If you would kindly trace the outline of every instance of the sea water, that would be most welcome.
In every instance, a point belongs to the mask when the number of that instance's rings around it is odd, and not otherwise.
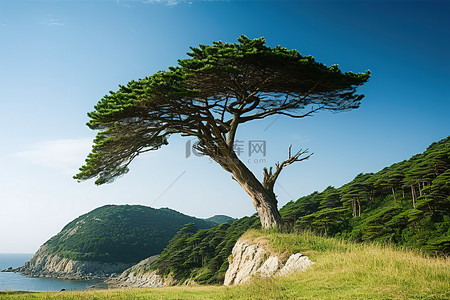
[[[6,272],[0,272],[0,291],[8,290],[11,291],[60,291],[61,289],[70,290],[82,290],[91,287],[102,288],[106,286],[100,280],[68,280],[52,278],[27,277],[18,273]],[[0,253],[0,271],[10,267],[15,268],[22,266],[27,261],[31,258],[33,254],[13,253]]]

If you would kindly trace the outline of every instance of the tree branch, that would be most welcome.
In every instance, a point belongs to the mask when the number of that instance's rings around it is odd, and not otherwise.
[[[291,153],[292,145],[290,145],[288,153],[288,159],[279,164],[279,162],[275,164],[276,169],[274,173],[272,167],[268,168],[270,169],[264,168],[264,174],[263,185],[265,189],[273,193],[274,184],[277,179],[283,168],[295,162],[303,161],[308,159],[314,154],[312,153],[306,156],[302,157],[301,156],[308,153],[308,149],[305,150],[301,149],[293,155]]]
[[[285,111],[283,110],[294,108],[305,101],[306,97],[308,97],[314,89],[319,83],[320,82],[316,82],[313,87],[310,88],[307,93],[295,101],[288,103],[284,102],[282,105],[268,109],[262,111],[248,116],[244,116],[240,118],[240,123],[244,123],[251,120],[257,119],[261,119],[274,114],[280,114],[280,112]],[[296,118],[299,118],[304,117],[312,113],[309,113],[303,116],[299,116]]]

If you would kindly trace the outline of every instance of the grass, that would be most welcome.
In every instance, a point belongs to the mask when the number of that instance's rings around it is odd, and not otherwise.
[[[395,249],[391,247],[372,244],[359,244],[331,238],[318,237],[310,233],[294,234],[273,233],[251,230],[243,236],[247,239],[257,239],[274,253],[289,253],[300,252],[308,255],[315,263],[309,270],[284,277],[264,278],[256,279],[250,284],[230,287],[220,286],[181,286],[165,288],[139,288],[90,291],[40,292],[33,293],[25,292],[0,292],[0,298],[17,299],[450,299],[450,264],[448,258],[432,258],[410,250]]]

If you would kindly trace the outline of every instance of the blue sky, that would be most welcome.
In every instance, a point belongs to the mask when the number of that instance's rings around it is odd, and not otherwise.
[[[226,214],[236,217],[253,214],[254,210],[245,192],[218,166],[209,162],[207,158],[185,157],[186,138],[173,137],[167,147],[139,158],[132,164],[130,173],[112,184],[98,187],[91,181],[79,183],[72,179],[90,149],[91,141],[95,134],[86,127],[87,113],[108,91],[117,89],[117,85],[152,74],[176,64],[178,59],[186,57],[189,47],[218,40],[233,42],[243,33],[251,38],[265,36],[268,46],[280,45],[314,57],[327,65],[338,64],[343,71],[362,72],[370,68],[372,75],[370,81],[359,90],[367,96],[358,110],[337,114],[321,113],[309,119],[293,120],[283,118],[262,120],[242,127],[237,136],[245,145],[251,140],[265,140],[267,145],[266,162],[250,162],[249,167],[261,178],[262,168],[285,158],[290,144],[295,148],[309,148],[314,154],[310,160],[287,168],[280,177],[276,190],[281,205],[329,185],[339,186],[349,181],[360,172],[374,172],[423,151],[431,143],[449,135],[450,35],[450,2],[424,1],[363,1],[53,1],[0,1],[0,97],[2,112],[0,138],[0,162],[3,170],[0,174],[0,252],[32,252],[74,218],[104,204],[139,204],[171,208],[199,217]],[[242,154],[243,159],[248,158],[248,151]]]

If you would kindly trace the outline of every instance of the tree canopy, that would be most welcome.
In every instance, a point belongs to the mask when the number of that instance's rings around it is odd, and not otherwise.
[[[303,56],[296,50],[288,50],[280,46],[267,47],[263,38],[251,39],[241,35],[236,43],[215,42],[211,45],[192,46],[188,58],[179,60],[177,66],[142,79],[130,82],[125,86],[120,86],[119,90],[103,97],[89,114],[90,120],[87,125],[92,129],[99,130],[91,153],[75,178],[81,180],[97,177],[96,184],[107,183],[128,172],[128,164],[141,153],[159,149],[168,143],[168,137],[174,133],[198,138],[197,148],[202,153],[210,157],[228,171],[249,194],[260,216],[263,210],[276,210],[276,201],[273,192],[273,185],[283,167],[301,159],[307,151],[301,150],[293,155],[289,154],[288,160],[276,166],[275,173],[270,169],[265,170],[265,182],[260,183],[237,157],[233,147],[237,129],[240,124],[274,115],[282,115],[294,118],[304,118],[322,110],[341,111],[357,108],[364,95],[356,94],[356,89],[370,78],[370,72],[360,73],[342,73],[335,64],[329,67],[315,61],[312,56]]]

